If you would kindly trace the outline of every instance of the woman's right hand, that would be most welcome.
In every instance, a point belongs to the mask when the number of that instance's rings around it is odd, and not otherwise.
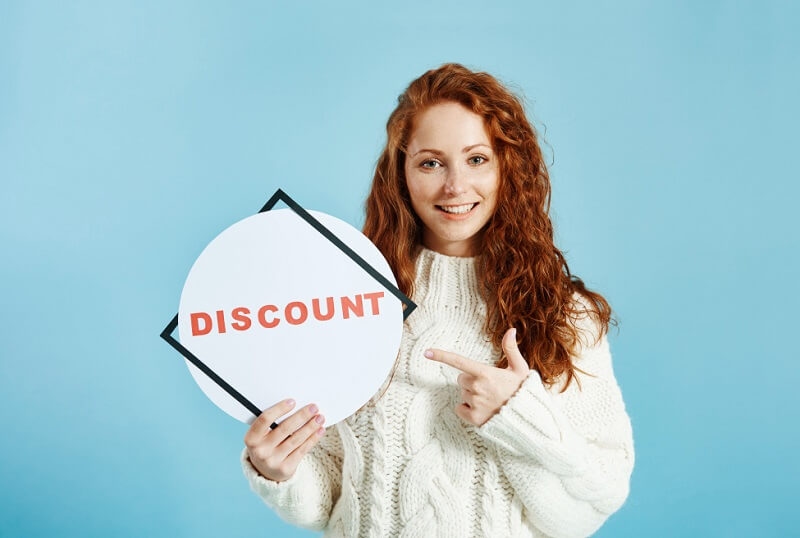
[[[324,434],[324,417],[319,413],[316,405],[310,404],[302,408],[284,420],[274,429],[269,428],[275,421],[293,409],[295,405],[294,400],[289,399],[280,402],[267,409],[253,422],[244,439],[250,461],[259,473],[271,480],[278,482],[287,480],[293,476],[299,463]]]

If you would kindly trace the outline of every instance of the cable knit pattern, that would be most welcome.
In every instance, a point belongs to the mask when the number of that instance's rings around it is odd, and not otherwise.
[[[589,319],[577,321],[585,342],[575,353],[575,364],[590,375],[578,374],[579,383],[573,382],[563,394],[559,385],[547,389],[533,370],[517,392],[496,415],[479,429],[460,420],[453,410],[460,400],[456,369],[422,357],[425,348],[442,348],[491,365],[500,358],[482,330],[487,308],[480,296],[474,259],[448,257],[424,249],[418,257],[415,301],[419,306],[406,322],[395,373],[387,388],[351,417],[329,429],[318,445],[306,456],[291,479],[278,484],[258,475],[243,452],[243,469],[254,491],[287,522],[313,529],[323,529],[329,537],[507,537],[586,536],[595,531],[626,499],[634,460],[631,427],[613,372],[607,339],[595,343]]]

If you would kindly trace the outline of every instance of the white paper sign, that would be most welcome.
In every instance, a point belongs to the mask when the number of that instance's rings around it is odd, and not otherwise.
[[[178,316],[179,342],[261,410],[285,398],[294,398],[299,406],[316,402],[329,426],[351,415],[373,396],[390,374],[399,348],[403,321],[402,302],[346,254],[291,209],[279,209],[256,214],[227,228],[204,249],[189,273],[182,292]],[[308,212],[394,285],[394,277],[382,254],[366,237],[350,225],[325,213]],[[235,418],[250,424],[255,416],[191,363],[186,362],[197,384],[216,405]]]

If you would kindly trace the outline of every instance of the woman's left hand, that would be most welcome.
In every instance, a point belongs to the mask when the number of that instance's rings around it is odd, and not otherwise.
[[[475,361],[450,352],[434,349],[426,350],[424,354],[427,358],[449,365],[461,371],[457,381],[461,389],[462,402],[455,407],[455,413],[464,420],[476,426],[481,426],[497,413],[500,409],[519,388],[530,372],[529,366],[519,351],[516,341],[516,329],[511,328],[505,334],[502,341],[502,349],[508,360],[508,367],[500,368]]]

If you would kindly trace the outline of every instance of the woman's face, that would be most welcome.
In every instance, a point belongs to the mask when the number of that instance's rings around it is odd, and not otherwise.
[[[459,104],[450,102],[432,106],[417,116],[408,146],[405,164],[405,175],[413,209],[423,222],[423,243],[427,248],[446,255],[463,257],[476,255],[483,228],[495,210],[499,184],[498,165],[482,118]]]

